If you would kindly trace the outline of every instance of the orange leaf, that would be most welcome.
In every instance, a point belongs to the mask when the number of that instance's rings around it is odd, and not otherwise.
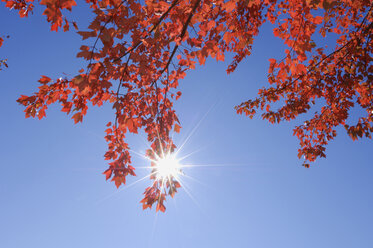
[[[84,31],[78,31],[80,32],[76,32],[80,35],[81,35],[83,40],[87,39],[91,37],[96,37],[97,33],[96,31],[92,31],[88,32]]]
[[[75,113],[72,117],[73,120],[74,118],[74,123],[77,124],[78,122],[82,122],[83,116],[81,112],[79,112]]]
[[[47,84],[52,80],[48,77],[43,75],[42,78],[37,82],[41,82],[40,83],[45,85],[46,84]]]
[[[128,129],[131,133],[137,133],[137,129],[136,122],[132,119],[127,119],[126,121],[126,125]]]
[[[316,16],[313,21],[315,24],[321,24],[322,23],[324,18],[321,16]]]
[[[180,132],[181,127],[177,124],[175,124],[174,127],[174,131],[178,133]]]
[[[107,180],[111,177],[113,170],[110,168],[108,169],[104,172],[103,173],[105,176],[106,174],[106,180]]]
[[[228,13],[233,11],[234,10],[236,6],[236,1],[234,0],[233,0],[226,2],[223,6],[223,7]]]
[[[308,73],[307,72],[307,68],[306,66],[302,64],[298,64],[296,67],[296,69],[297,73],[302,74]]]

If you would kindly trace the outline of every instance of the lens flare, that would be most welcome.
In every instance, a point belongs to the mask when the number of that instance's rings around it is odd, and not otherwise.
[[[165,154],[164,157],[160,158],[156,161],[155,162],[155,172],[156,177],[158,180],[162,180],[174,178],[177,180],[179,179],[179,175],[181,174],[181,167],[182,167],[175,155],[171,154]]]

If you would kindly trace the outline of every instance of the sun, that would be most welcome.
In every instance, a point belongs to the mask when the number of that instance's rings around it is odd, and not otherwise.
[[[179,161],[176,157],[176,155],[167,153],[162,157],[158,158],[155,162],[155,175],[158,180],[169,180],[173,178],[177,180],[179,179],[179,175],[181,175],[181,169],[182,167]]]

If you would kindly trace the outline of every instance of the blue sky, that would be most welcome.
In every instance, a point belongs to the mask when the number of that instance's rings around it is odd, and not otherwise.
[[[266,25],[254,45],[253,55],[240,65],[234,74],[227,76],[225,70],[227,64],[211,61],[189,74],[181,83],[182,97],[175,105],[183,128],[174,138],[179,145],[191,134],[180,155],[192,154],[184,162],[203,166],[184,170],[190,178],[184,178],[189,194],[182,188],[174,199],[168,198],[166,203],[167,213],[156,213],[154,209],[143,211],[139,202],[150,181],[145,180],[119,190],[101,174],[108,166],[102,155],[106,150],[106,143],[103,138],[106,123],[114,118],[112,109],[108,106],[90,109],[83,123],[77,125],[56,106],[51,107],[43,120],[25,119],[22,107],[15,102],[21,94],[30,94],[35,91],[41,74],[56,78],[66,74],[71,76],[85,64],[75,57],[81,44],[81,37],[74,33],[52,33],[38,11],[28,19],[20,19],[15,13],[4,9],[1,3],[0,16],[0,34],[10,36],[0,49],[0,58],[8,58],[9,69],[1,71],[0,111],[2,117],[0,138],[1,166],[0,197],[0,247],[14,248],[23,247],[73,247],[198,247],[315,248],[373,247],[373,196],[372,140],[365,139],[353,142],[343,131],[327,148],[327,158],[319,160],[306,170],[297,157],[298,141],[292,134],[292,128],[301,121],[272,125],[258,118],[252,120],[236,114],[233,107],[256,94],[258,89],[265,84],[269,57],[281,58],[281,42],[273,38]],[[142,153],[147,147],[144,134],[128,137],[132,150]],[[147,166],[146,161],[133,153],[133,166]],[[137,169],[138,178],[128,178],[128,185],[147,175],[147,170]]]

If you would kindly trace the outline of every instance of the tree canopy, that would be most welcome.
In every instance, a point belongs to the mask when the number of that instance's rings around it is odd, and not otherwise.
[[[155,162],[165,151],[171,152],[176,148],[170,136],[171,131],[179,132],[181,127],[172,104],[182,95],[178,90],[179,82],[189,70],[205,63],[209,57],[222,62],[228,53],[233,55],[226,73],[233,73],[241,61],[251,53],[253,42],[265,22],[270,22],[274,36],[282,39],[286,47],[283,58],[271,58],[268,73],[268,85],[259,90],[257,98],[248,100],[234,107],[238,114],[245,114],[251,118],[259,112],[263,118],[272,123],[291,120],[306,112],[308,120],[293,129],[300,142],[298,156],[304,159],[304,166],[309,167],[309,163],[320,157],[325,157],[325,147],[337,134],[336,128],[342,125],[353,140],[364,136],[371,138],[373,117],[373,65],[372,61],[373,41],[373,3],[369,0],[282,0],[172,0],[85,0],[88,7],[94,12],[94,17],[87,30],[80,30],[77,23],[66,18],[65,11],[73,11],[77,3],[73,0],[42,0],[37,3],[45,8],[43,13],[51,25],[51,31],[68,31],[72,25],[85,41],[76,57],[86,60],[87,68],[77,68],[76,77],[52,79],[45,75],[40,78],[37,92],[29,96],[22,95],[17,101],[25,107],[26,117],[44,118],[48,105],[58,102],[62,105],[62,111],[70,114],[75,123],[82,122],[89,105],[111,104],[115,112],[114,121],[108,122],[105,139],[109,143],[105,158],[110,161],[109,168],[103,173],[118,186],[125,184],[127,175],[135,176],[135,168],[131,166],[131,156],[125,139],[127,132],[136,133],[141,129],[145,130],[152,149],[147,151],[147,156]],[[164,200],[167,195],[173,196],[180,186],[176,178],[161,180],[152,174],[153,184],[144,191],[143,209],[156,205],[157,210],[165,211]],[[17,10],[20,17],[26,17],[33,11],[35,0],[2,0],[8,8]],[[354,106],[365,110],[356,123],[349,122],[348,118]],[[328,47],[324,39],[328,36],[335,40],[334,47]],[[0,36],[0,47],[4,40]],[[6,65],[3,59],[0,64]]]

